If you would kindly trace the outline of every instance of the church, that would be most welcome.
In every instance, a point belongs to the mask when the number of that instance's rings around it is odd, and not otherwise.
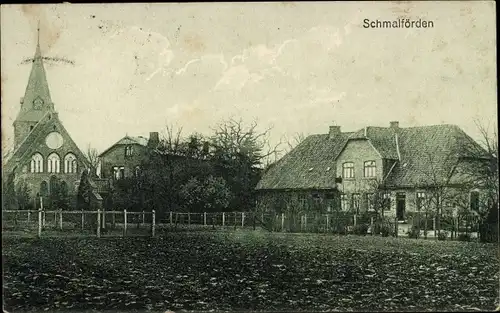
[[[4,168],[3,177],[13,176],[16,188],[23,183],[27,188],[31,204],[35,198],[42,197],[46,199],[45,203],[50,206],[50,199],[57,193],[65,197],[70,198],[77,193],[82,171],[90,169],[90,164],[85,156],[72,139],[60,120],[51,97],[39,41],[38,40],[30,74],[24,96],[20,101],[20,110],[13,124],[14,130],[14,149],[10,157],[5,164]]]

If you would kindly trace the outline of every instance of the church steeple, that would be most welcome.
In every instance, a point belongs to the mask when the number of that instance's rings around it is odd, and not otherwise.
[[[40,47],[40,28],[38,24],[37,33],[37,42],[35,54],[32,61],[32,66],[27,86],[25,92],[25,94],[21,101],[21,108],[16,120],[17,121],[35,122],[40,120],[43,116],[43,115],[49,111],[54,111],[52,100],[50,94],[49,88],[43,63],[43,59]]]

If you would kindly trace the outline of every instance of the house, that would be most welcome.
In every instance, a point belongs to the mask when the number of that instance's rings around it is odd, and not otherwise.
[[[76,194],[82,172],[89,169],[89,162],[85,156],[73,140],[60,119],[52,100],[44,66],[39,42],[37,42],[36,50],[32,62],[32,66],[25,93],[20,102],[20,110],[13,124],[14,130],[14,149],[9,158],[3,166],[4,177],[11,176],[16,186],[22,183],[26,185],[29,191],[29,203],[35,203],[34,200],[42,196],[47,207],[50,198],[56,194],[69,197]],[[99,194],[94,194],[94,199],[99,200]]]
[[[472,147],[476,151],[485,151],[462,130],[454,125],[440,125],[402,128],[397,121],[390,123],[390,127],[377,127],[369,126],[354,132],[341,132],[340,126],[330,126],[328,134],[311,135],[266,171],[256,187],[259,194],[258,206],[265,210],[283,211],[293,209],[326,212],[337,210],[354,212],[358,214],[369,211],[384,211],[387,216],[395,216],[400,220],[405,220],[407,213],[426,209],[437,203],[440,208],[456,210],[459,198],[469,207],[478,208],[480,200],[480,191],[471,187],[465,171],[460,171],[472,164],[470,158],[466,151]],[[466,199],[460,197],[466,194]]]
[[[149,139],[141,136],[135,137],[126,135],[99,155],[99,177],[105,179],[119,179],[137,176],[140,169],[140,166],[147,152],[147,148],[156,148],[159,143],[159,136],[158,132],[151,132]]]

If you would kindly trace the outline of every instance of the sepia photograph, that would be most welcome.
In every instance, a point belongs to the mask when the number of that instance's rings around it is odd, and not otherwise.
[[[496,6],[495,1],[463,1],[287,2],[28,4],[1,5],[2,279],[2,310],[6,312],[445,312],[495,311],[500,309],[500,285]]]

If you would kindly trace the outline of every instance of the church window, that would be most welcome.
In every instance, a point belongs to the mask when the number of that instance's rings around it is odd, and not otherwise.
[[[70,153],[66,155],[64,159],[64,172],[67,173],[77,173],[77,163],[75,155],[71,153]]]
[[[39,153],[37,153],[32,156],[30,164],[30,172],[33,173],[42,173],[43,171],[43,156]]]
[[[47,196],[48,194],[48,185],[46,181],[42,181],[40,185],[40,196]]]
[[[59,181],[58,180],[55,176],[51,176],[50,181],[49,187],[50,189],[49,191],[51,195],[56,195],[58,191],[58,187],[60,187]]]
[[[47,169],[49,173],[59,173],[60,171],[60,159],[58,155],[54,153],[48,156],[47,163],[48,168]]]

